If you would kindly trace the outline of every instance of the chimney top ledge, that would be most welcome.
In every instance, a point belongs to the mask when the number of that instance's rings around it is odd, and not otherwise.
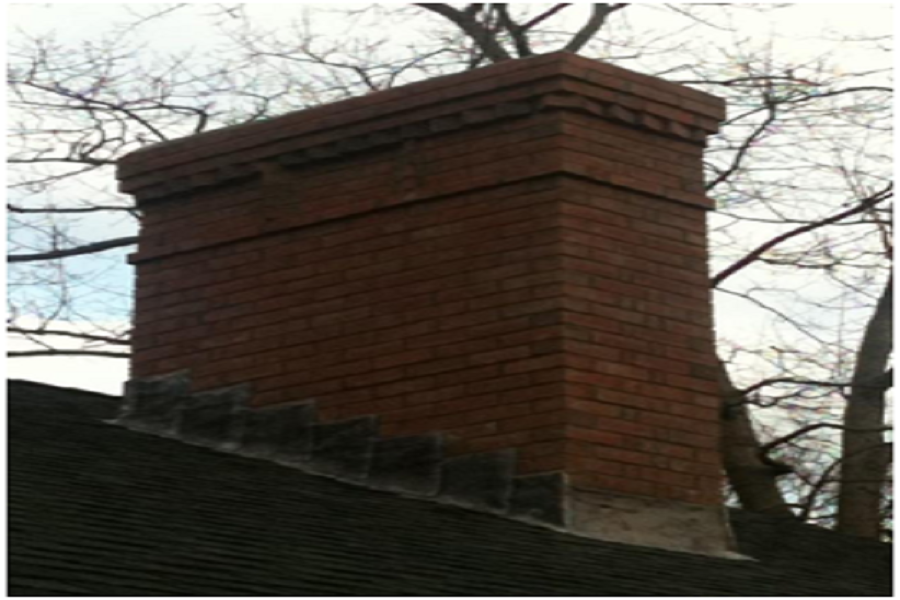
[[[152,145],[126,155],[119,162],[117,174],[122,192],[138,194],[140,200],[174,193],[170,188],[149,191],[160,181],[175,183],[184,190],[215,184],[234,177],[255,173],[257,168],[246,168],[252,163],[268,160],[291,164],[290,155],[327,159],[397,138],[431,134],[488,120],[514,117],[546,108],[577,110],[640,127],[645,125],[659,133],[701,144],[724,117],[724,101],[705,93],[566,52],[560,52],[500,63],[471,71],[443,76],[367,95],[295,112],[264,121],[236,125]]]

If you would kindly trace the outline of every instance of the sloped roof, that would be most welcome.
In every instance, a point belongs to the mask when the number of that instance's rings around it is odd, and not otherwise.
[[[741,551],[755,560],[730,560],[621,545],[582,538],[489,515],[354,486],[263,461],[231,455],[131,431],[102,421],[116,413],[118,398],[15,380],[9,387],[9,591],[11,595],[218,595],[307,596],[313,595],[680,596],[891,596],[891,545],[843,536],[796,522],[735,511],[732,518]]]

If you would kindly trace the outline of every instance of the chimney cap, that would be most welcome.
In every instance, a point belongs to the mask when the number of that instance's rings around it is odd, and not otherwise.
[[[721,99],[706,93],[567,52],[549,54],[503,62],[478,69],[434,78],[366,95],[293,112],[267,120],[230,126],[151,145],[130,153],[119,160],[117,171],[121,192],[132,193],[144,186],[148,177],[166,172],[166,179],[203,177],[217,179],[235,165],[257,160],[269,160],[310,147],[320,148],[358,136],[380,133],[387,126],[403,127],[464,110],[473,110],[501,102],[507,96],[510,100],[534,98],[550,93],[578,94],[572,84],[579,81],[583,89],[591,89],[611,107],[625,106],[631,121],[636,110],[674,121],[677,135],[698,141],[715,132],[725,116],[725,103]]]

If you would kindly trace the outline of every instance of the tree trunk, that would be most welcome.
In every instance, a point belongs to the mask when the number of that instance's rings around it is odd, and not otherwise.
[[[784,499],[776,480],[777,476],[785,473],[775,465],[764,462],[761,455],[759,441],[753,428],[751,417],[744,397],[733,385],[724,364],[720,361],[720,382],[724,396],[722,448],[727,476],[737,495],[741,506],[747,510],[783,516],[794,516]]]
[[[859,351],[844,414],[844,429],[842,435],[841,485],[838,500],[838,530],[844,533],[871,538],[879,538],[881,529],[881,503],[890,457],[890,450],[884,439],[886,392],[890,385],[886,373],[892,346],[892,280],[891,276],[866,328]]]

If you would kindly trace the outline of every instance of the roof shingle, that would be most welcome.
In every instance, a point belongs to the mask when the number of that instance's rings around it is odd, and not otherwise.
[[[9,594],[18,596],[85,595],[262,595],[589,596],[891,596],[891,545],[848,537],[800,523],[734,511],[731,518],[742,551],[754,560],[729,560],[600,542],[458,508],[358,487],[262,461],[214,451],[124,429],[104,422],[117,410],[118,398],[14,380],[9,387]]]

